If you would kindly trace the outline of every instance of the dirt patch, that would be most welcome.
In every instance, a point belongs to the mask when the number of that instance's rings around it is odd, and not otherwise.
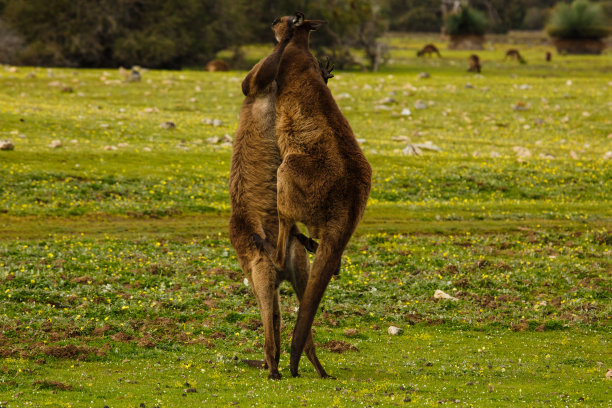
[[[105,355],[105,351],[97,349],[92,347],[82,346],[78,346],[70,344],[63,346],[49,346],[41,348],[41,352],[46,355],[62,359],[77,359],[81,360],[85,358],[92,354],[104,353],[101,355]]]
[[[110,336],[111,339],[115,341],[122,342],[128,342],[132,340],[133,338],[132,336],[126,333],[122,332],[118,332]]]
[[[67,384],[52,380],[38,380],[33,383],[34,387],[40,389],[49,389],[67,391],[73,390],[73,389],[72,385]]]
[[[343,353],[349,351],[360,351],[357,347],[349,343],[339,340],[331,340],[321,346],[322,348],[335,353]]]

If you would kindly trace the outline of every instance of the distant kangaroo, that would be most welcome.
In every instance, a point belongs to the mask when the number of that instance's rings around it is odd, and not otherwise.
[[[468,71],[471,72],[475,72],[480,73],[481,71],[480,59],[479,59],[478,55],[474,54],[471,54],[469,58],[469,66]]]
[[[504,59],[504,61],[509,58],[511,59],[515,59],[521,63],[522,64],[526,64],[526,60],[521,56],[520,52],[516,49],[508,49],[506,53]]]
[[[282,161],[277,173],[279,231],[276,249],[275,264],[281,269],[286,268],[290,259],[292,229],[298,221],[303,223],[313,237],[320,240],[310,272],[305,292],[301,301],[292,340],[290,366],[291,374],[297,377],[299,361],[304,348],[310,341],[312,323],[323,294],[332,276],[340,268],[342,253],[364,212],[371,187],[372,169],[361,150],[350,126],[338,107],[319,72],[319,65],[309,50],[309,33],[326,23],[320,20],[305,20],[302,13],[279,19],[284,24],[293,20],[295,27],[293,36],[283,53],[277,78],[278,89],[276,103],[276,130]]]
[[[269,56],[255,65],[242,82],[242,90],[246,97],[241,108],[239,124],[235,135],[229,182],[229,191],[232,210],[230,221],[230,240],[235,249],[242,268],[255,295],[260,310],[265,336],[264,355],[271,379],[281,378],[278,368],[280,353],[280,325],[279,286],[282,280],[289,280],[300,300],[305,289],[308,277],[309,263],[305,248],[297,240],[313,245],[312,241],[295,231],[295,235],[290,237],[288,267],[283,271],[277,271],[268,253],[264,252],[261,246],[261,239],[277,241],[278,225],[276,186],[276,173],[281,161],[275,133],[275,96],[277,88],[275,81],[282,53],[291,38],[292,27],[286,22],[275,29],[283,37],[277,37],[280,41]],[[311,335],[305,351],[321,377],[327,376],[315,353]],[[332,76],[329,61],[326,66],[322,65],[320,74],[325,80]],[[264,362],[249,362],[260,364]]]
[[[441,55],[438,49],[435,45],[431,44],[426,44],[421,50],[417,52],[417,56],[420,57],[425,55],[426,54],[430,56],[434,53],[438,55],[441,59]]]

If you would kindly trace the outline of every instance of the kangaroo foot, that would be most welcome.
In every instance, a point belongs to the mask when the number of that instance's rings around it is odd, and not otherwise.
[[[315,253],[318,247],[318,243],[314,240],[311,238],[305,236],[304,234],[298,233],[299,234],[295,234],[295,236],[302,245],[304,246],[307,251],[311,253]]]
[[[277,371],[270,372],[269,376],[268,374],[268,379],[276,380],[280,380],[282,377],[282,375],[276,370]]]

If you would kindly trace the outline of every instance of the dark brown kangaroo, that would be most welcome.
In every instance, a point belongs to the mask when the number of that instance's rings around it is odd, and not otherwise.
[[[425,55],[426,53],[429,57],[430,56],[434,53],[438,55],[441,59],[441,55],[438,49],[435,45],[431,44],[426,44],[421,50],[417,52],[417,56],[420,57]]]
[[[255,65],[242,82],[242,90],[246,97],[241,108],[239,124],[235,135],[229,182],[229,189],[232,212],[230,220],[230,239],[243,270],[255,295],[260,310],[265,336],[264,353],[271,380],[281,378],[278,368],[280,353],[280,326],[279,286],[282,280],[289,280],[300,300],[305,289],[308,277],[309,263],[305,249],[297,240],[309,241],[306,237],[292,235],[289,240],[289,260],[286,270],[279,272],[263,248],[263,240],[276,241],[278,232],[276,173],[281,160],[275,134],[275,97],[277,88],[275,80],[282,52],[288,44],[292,31],[291,26],[286,25],[275,30],[280,41],[269,56]],[[327,376],[315,353],[311,335],[307,347],[307,355],[321,377]],[[323,75],[329,77],[330,73],[324,70]]]
[[[319,72],[318,63],[309,51],[309,34],[326,22],[317,20],[305,20],[302,13],[289,17],[283,17],[281,21],[295,21],[295,30],[293,36],[283,53],[277,78],[278,89],[276,103],[276,130],[282,161],[277,173],[279,229],[275,261],[278,268],[287,268],[290,255],[292,229],[298,221],[306,225],[311,235],[320,240],[310,272],[305,292],[301,301],[292,339],[290,369],[293,376],[297,376],[299,361],[305,346],[310,339],[312,323],[323,294],[334,272],[339,270],[343,251],[363,214],[370,191],[372,172],[371,167],[361,150],[347,121],[340,111]]]
[[[480,73],[481,71],[480,59],[479,59],[478,55],[474,54],[471,54],[469,58],[469,66],[468,71],[471,72],[475,72]]]
[[[525,64],[526,60],[521,56],[520,52],[516,49],[508,49],[505,55],[504,60],[504,61],[509,58],[511,59],[515,59],[521,63],[521,64]]]

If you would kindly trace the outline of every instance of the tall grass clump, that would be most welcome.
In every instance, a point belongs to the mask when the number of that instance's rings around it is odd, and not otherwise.
[[[591,3],[587,0],[576,0],[570,4],[564,3],[558,3],[552,13],[548,24],[546,28],[548,34],[553,38],[568,39],[600,39],[606,37],[610,32],[609,23],[600,5]]]

